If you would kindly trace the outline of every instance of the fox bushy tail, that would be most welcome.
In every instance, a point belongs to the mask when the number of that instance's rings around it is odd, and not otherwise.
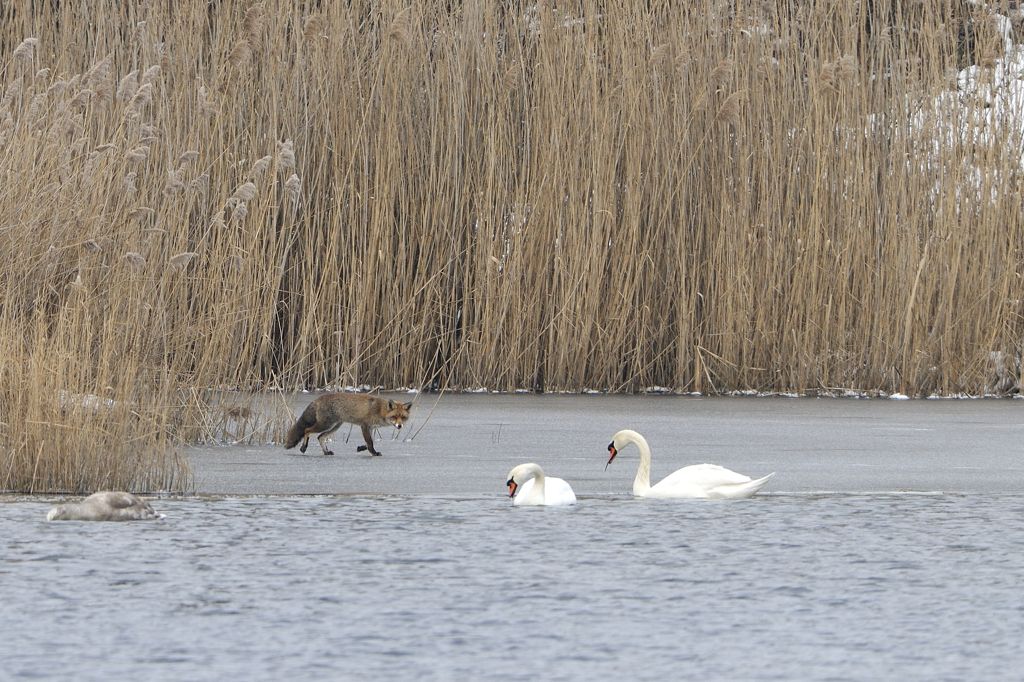
[[[312,426],[317,422],[316,413],[312,403],[310,403],[296,422],[290,429],[287,434],[285,445],[285,449],[289,449],[295,446],[304,437],[306,429]]]

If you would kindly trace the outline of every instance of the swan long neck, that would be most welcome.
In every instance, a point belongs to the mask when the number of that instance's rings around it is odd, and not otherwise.
[[[649,447],[646,441],[642,436],[638,436],[638,439],[634,441],[640,453],[640,460],[633,486],[633,492],[638,495],[646,492],[650,490],[651,454]]]
[[[534,482],[531,496],[543,500],[545,496],[545,476],[543,470],[537,465],[535,464],[528,467],[528,477],[534,478]]]
[[[625,430],[616,435],[624,441],[636,445],[640,455],[640,460],[633,486],[633,491],[635,495],[642,495],[650,490],[651,451],[646,440],[641,434],[631,430]]]

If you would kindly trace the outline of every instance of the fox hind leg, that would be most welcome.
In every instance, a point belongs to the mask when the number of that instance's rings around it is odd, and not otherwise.
[[[321,432],[317,437],[324,455],[331,456],[335,454],[325,445],[325,439],[331,436],[343,423],[343,421],[338,421]]]
[[[326,432],[321,432],[317,437],[319,443],[321,447],[324,456],[330,456],[334,455],[333,451],[329,449],[325,443],[325,438],[330,435]]]

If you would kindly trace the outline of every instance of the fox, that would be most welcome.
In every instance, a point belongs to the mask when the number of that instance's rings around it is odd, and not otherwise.
[[[364,394],[330,393],[318,397],[309,404],[287,434],[285,449],[290,449],[302,441],[299,451],[305,453],[311,434],[318,433],[317,439],[324,455],[329,456],[335,454],[326,446],[325,439],[335,432],[344,422],[360,426],[365,443],[356,448],[357,453],[368,450],[371,455],[379,457],[382,453],[375,449],[371,431],[373,427],[390,424],[399,430],[408,419],[412,404]]]

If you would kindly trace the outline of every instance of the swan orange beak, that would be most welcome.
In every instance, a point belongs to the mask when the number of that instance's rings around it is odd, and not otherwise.
[[[614,442],[609,443],[607,450],[610,452],[610,456],[606,464],[605,469],[606,471],[609,464],[613,461],[617,454],[617,450],[615,447]]]
[[[507,485],[509,492],[509,497],[514,497],[515,494],[518,488],[518,484],[512,479],[507,480]]]

